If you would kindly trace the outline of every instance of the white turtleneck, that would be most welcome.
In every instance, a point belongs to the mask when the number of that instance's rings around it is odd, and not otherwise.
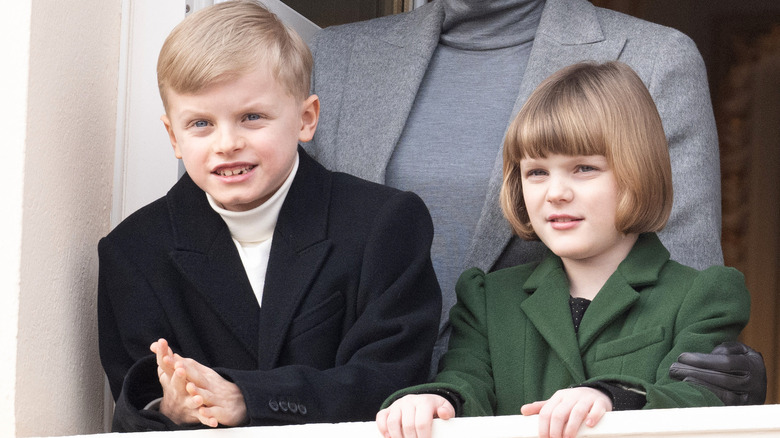
[[[299,159],[297,156],[289,176],[280,187],[266,202],[251,210],[238,212],[227,210],[219,206],[215,199],[210,194],[206,194],[209,204],[222,218],[225,222],[238,251],[251,286],[256,296],[259,305],[262,305],[262,298],[267,267],[269,259],[273,235],[280,211],[298,169]]]

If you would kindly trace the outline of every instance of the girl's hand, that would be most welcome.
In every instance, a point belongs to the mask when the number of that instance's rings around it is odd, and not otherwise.
[[[589,427],[594,427],[605,413],[612,410],[612,401],[607,395],[597,389],[585,387],[576,387],[557,391],[549,400],[539,401],[522,406],[521,411],[522,415],[539,415],[539,437],[544,438],[575,437],[582,423]]]
[[[376,418],[377,425],[382,435],[388,438],[427,438],[431,436],[432,423],[434,418],[449,419],[455,416],[455,409],[447,399],[438,395],[428,394],[416,394],[405,396],[395,401],[391,406],[378,412]]]

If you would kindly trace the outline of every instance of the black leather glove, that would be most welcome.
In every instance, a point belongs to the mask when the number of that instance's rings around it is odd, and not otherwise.
[[[669,373],[671,378],[704,386],[710,390],[723,401],[724,405],[756,405],[765,403],[767,384],[766,371],[762,355],[741,342],[726,342],[715,347],[711,354],[699,353],[683,353],[678,357],[678,361],[671,365]]]

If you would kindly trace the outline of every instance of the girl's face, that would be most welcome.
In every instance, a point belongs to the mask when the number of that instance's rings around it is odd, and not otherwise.
[[[633,245],[636,235],[628,236],[618,231],[615,224],[618,195],[617,182],[605,156],[599,155],[586,156],[582,155],[569,156],[556,154],[543,158],[526,158],[521,161],[523,196],[532,227],[544,244],[564,261],[591,262],[608,261],[616,265],[624,258]]]

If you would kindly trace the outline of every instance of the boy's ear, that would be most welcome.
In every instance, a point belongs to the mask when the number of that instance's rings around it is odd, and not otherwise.
[[[174,131],[173,131],[171,122],[167,114],[163,114],[160,119],[161,119],[169,136],[169,139],[174,150],[176,158],[181,159],[182,157],[181,153],[178,147],[178,145]]]
[[[316,129],[319,117],[320,105],[318,96],[314,94],[310,96],[303,102],[301,112],[301,129],[299,133],[299,142],[307,142],[312,139]]]

